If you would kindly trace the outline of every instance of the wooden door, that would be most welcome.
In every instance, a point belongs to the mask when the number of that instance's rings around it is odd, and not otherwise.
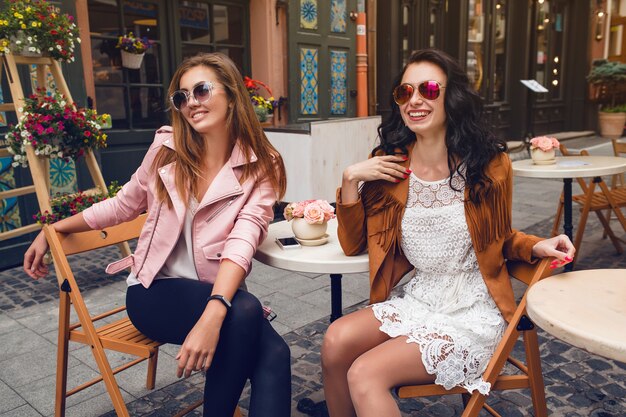
[[[336,118],[354,117],[356,112],[356,70],[355,66],[356,40],[356,23],[351,17],[356,10],[356,0],[290,0],[289,5],[289,111],[291,123]]]

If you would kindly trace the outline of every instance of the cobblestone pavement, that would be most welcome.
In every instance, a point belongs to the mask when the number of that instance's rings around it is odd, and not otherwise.
[[[52,416],[55,386],[57,319],[57,287],[53,278],[39,281],[30,280],[18,267],[0,272],[0,417]],[[319,351],[322,339],[328,325],[328,305],[314,311],[310,304],[318,298],[328,302],[328,277],[308,274],[289,275],[285,272],[255,264],[251,291],[267,304],[271,304],[279,315],[274,324],[290,345],[292,357],[293,417],[305,416],[296,410],[297,401],[305,397],[318,401],[323,400]],[[626,417],[626,364],[596,356],[557,340],[540,330],[539,339],[548,406],[552,417]],[[169,416],[202,396],[203,378],[200,373],[182,381],[174,377],[177,346],[165,344],[160,351],[156,390],[148,391],[144,389],[145,368],[137,366],[119,374],[118,380],[132,416]],[[559,181],[537,182],[516,180],[514,199],[514,225],[528,233],[546,237],[551,230],[555,196],[561,186]],[[102,267],[119,256],[115,248],[76,256],[78,276],[85,298],[94,303],[96,312],[124,303],[125,285],[123,275],[103,276]],[[610,241],[602,238],[602,227],[594,216],[590,216],[576,269],[626,268],[626,254],[617,255]],[[75,417],[115,416],[109,398],[101,383],[68,399],[68,416]],[[404,416],[460,416],[463,408],[459,395],[398,401]],[[504,416],[532,416],[532,403],[527,390],[492,393],[488,401]],[[367,277],[358,274],[353,277],[344,276],[344,301],[347,312],[361,308],[367,295]],[[88,347],[73,347],[70,353],[70,385],[79,377],[92,377],[96,369]],[[240,404],[246,414],[249,397],[249,386],[243,393]],[[110,359],[114,366],[125,357],[113,354]],[[618,237],[626,237],[617,222],[613,222]],[[299,321],[289,321],[291,315],[301,316],[307,313],[307,318]],[[200,407],[189,415],[202,415]],[[289,286],[285,285],[284,277],[291,279]],[[284,292],[279,297],[277,287]]]

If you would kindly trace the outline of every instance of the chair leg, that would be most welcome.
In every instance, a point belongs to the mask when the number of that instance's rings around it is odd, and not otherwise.
[[[524,342],[526,354],[529,381],[534,410],[535,417],[547,417],[548,415],[545,394],[545,388],[542,373],[540,356],[538,344],[537,331],[535,327],[534,329],[525,331],[524,334]]]
[[[619,240],[612,230],[610,226],[610,210],[608,218],[604,216],[604,214],[600,211],[596,211],[596,214],[604,229],[603,238],[608,236],[612,242],[618,254],[622,254],[623,250]]]
[[[564,198],[563,193],[562,193],[558,204],[556,213],[554,223],[551,234],[551,236],[555,236],[559,234],[560,221],[563,214],[563,210],[564,206],[563,199]]]
[[[150,390],[154,389],[155,385],[157,367],[158,359],[158,353],[159,351],[157,347],[152,357],[148,358],[147,374],[146,389]]]
[[[70,305],[68,292],[60,291],[59,302],[59,328],[58,333],[57,356],[56,384],[55,403],[55,417],[65,417],[65,412],[67,385],[68,354]]]
[[[477,417],[482,409],[485,403],[485,396],[481,394],[477,391],[474,391],[469,400],[461,417]]]
[[[587,188],[585,195],[585,202],[581,211],[580,216],[579,223],[577,228],[575,237],[574,244],[576,251],[574,258],[572,262],[572,267],[574,266],[580,253],[583,235],[586,224],[587,219],[590,211],[592,199],[596,184],[593,180]]]

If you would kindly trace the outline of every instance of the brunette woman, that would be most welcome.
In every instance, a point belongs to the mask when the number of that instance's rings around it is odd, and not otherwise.
[[[389,390],[399,385],[435,382],[447,388],[459,386],[487,394],[491,388],[481,377],[516,306],[504,259],[531,261],[551,255],[558,259],[554,266],[571,261],[576,250],[564,234],[544,241],[511,228],[512,174],[505,143],[490,134],[483,121],[481,99],[470,86],[467,76],[457,62],[441,51],[431,49],[414,52],[393,87],[392,115],[379,128],[380,145],[375,148],[370,159],[350,166],[344,171],[342,184],[337,196],[339,239],[346,254],[353,255],[368,249],[370,262],[371,306],[340,318],[331,325],[324,339],[322,354],[325,397],[331,417],[390,417],[402,415]],[[391,289],[411,270],[411,277],[402,296],[387,300]]]

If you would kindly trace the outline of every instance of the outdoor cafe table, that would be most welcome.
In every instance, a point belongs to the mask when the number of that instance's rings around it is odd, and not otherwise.
[[[564,232],[573,242],[572,207],[572,178],[579,178],[592,177],[596,178],[607,175],[612,175],[626,172],[626,158],[609,156],[562,156],[556,158],[556,163],[549,165],[537,165],[530,159],[516,161],[512,163],[513,170],[513,174],[520,177],[539,178],[547,178],[545,179],[558,178],[563,179],[564,211]],[[572,264],[566,264],[565,270],[571,270]]]
[[[342,298],[341,281],[343,273],[361,273],[369,271],[369,259],[367,253],[356,256],[346,256],[341,249],[337,236],[337,219],[328,221],[328,243],[318,246],[304,246],[293,249],[281,249],[274,240],[278,238],[293,236],[291,225],[288,221],[277,222],[270,225],[268,235],[264,242],[258,247],[254,258],[267,265],[295,272],[330,274],[331,286],[331,311],[330,322],[342,316]]]
[[[626,269],[597,269],[563,273],[546,278],[538,282],[529,289],[527,296],[527,312],[531,320],[547,332],[565,342],[595,354],[626,363]]]

